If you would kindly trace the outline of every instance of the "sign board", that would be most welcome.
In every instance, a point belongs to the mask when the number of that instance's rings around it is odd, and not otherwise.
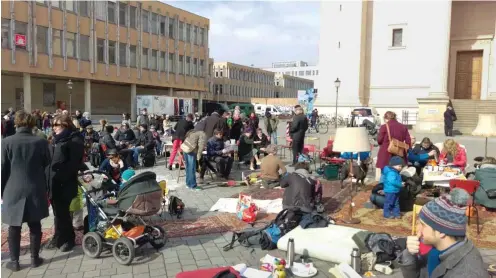
[[[427,114],[431,115],[436,114],[440,113],[439,112],[439,110],[437,109],[427,109]]]
[[[26,36],[21,34],[15,34],[15,45],[17,46],[26,47]]]

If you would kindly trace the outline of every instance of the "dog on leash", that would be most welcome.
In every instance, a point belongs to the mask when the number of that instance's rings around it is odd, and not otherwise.
[[[367,175],[370,165],[372,165],[373,161],[374,160],[370,157],[366,159],[361,161],[360,160],[360,165],[354,163],[352,167],[353,173],[352,172],[353,176],[357,181],[357,185],[360,181],[363,187],[365,185],[364,181]],[[349,177],[350,171],[350,167],[349,165],[350,161],[347,161],[343,166],[341,169],[341,189],[345,187],[343,183],[345,179]]]

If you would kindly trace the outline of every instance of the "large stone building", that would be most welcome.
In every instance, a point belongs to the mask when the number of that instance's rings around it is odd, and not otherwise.
[[[157,1],[1,1],[2,31],[2,80],[1,91],[2,111],[10,107],[53,111],[63,102],[69,110],[70,99],[67,84],[69,79],[73,82],[72,97],[72,110],[79,109],[97,114],[119,114],[125,112],[136,113],[136,95],[153,95],[186,96],[192,98],[201,98],[202,93],[209,90],[209,59],[208,36],[210,23],[208,19]]]
[[[307,79],[314,81],[314,88],[318,88],[318,83],[317,85],[318,80],[319,70],[318,66],[314,66],[310,65],[306,62],[302,61],[290,61],[286,62],[278,62],[272,63],[272,67],[261,68],[264,70],[286,75],[288,75],[302,78]]]
[[[305,79],[273,72],[253,67],[241,65],[229,62],[215,62],[213,68],[212,77],[213,83],[213,93],[218,101],[227,102],[244,102],[248,103],[253,101],[257,102],[261,99],[296,98],[298,90],[304,90],[313,88],[314,84],[312,80]]]
[[[442,114],[448,101],[452,100],[455,107],[459,112],[460,125],[476,122],[478,113],[492,112],[496,110],[496,96],[496,43],[494,38],[496,27],[496,1],[448,1],[447,0],[426,2],[419,1],[323,1],[321,8],[321,34],[319,50],[320,84],[316,106],[331,114],[336,104],[336,89],[333,82],[338,77],[341,81],[338,104],[341,114],[349,113],[351,106],[374,106],[382,113],[388,110],[394,110],[401,117],[403,110],[418,111],[418,120],[417,129],[422,132],[442,130]]]

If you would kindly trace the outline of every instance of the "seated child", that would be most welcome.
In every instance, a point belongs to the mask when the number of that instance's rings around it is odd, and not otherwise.
[[[116,184],[120,185],[121,183],[121,174],[125,171],[126,171],[128,167],[120,157],[120,156],[116,149],[109,149],[106,154],[107,158],[102,162],[99,168],[99,170],[105,172]]]
[[[384,186],[383,190],[385,198],[384,203],[383,214],[384,218],[390,219],[394,218],[401,219],[400,210],[400,206],[399,199],[401,188],[404,186],[402,180],[400,173],[404,165],[404,159],[398,156],[394,156],[390,159],[389,166],[384,167],[380,181]]]
[[[284,176],[287,172],[284,164],[277,155],[277,146],[272,144],[265,149],[268,155],[263,158],[261,162],[262,162],[261,167],[261,178],[268,183],[274,182],[278,182],[282,176]]]

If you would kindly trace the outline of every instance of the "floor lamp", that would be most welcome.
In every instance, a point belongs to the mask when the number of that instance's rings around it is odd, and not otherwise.
[[[479,114],[478,124],[474,131],[473,130],[472,135],[477,136],[485,137],[485,152],[484,157],[487,157],[488,148],[487,150],[488,142],[488,138],[491,137],[496,137],[496,114]]]
[[[366,152],[370,152],[371,148],[369,140],[367,131],[365,127],[347,127],[345,128],[339,128],[336,130],[335,139],[333,143],[333,151],[342,153],[347,152],[355,153]],[[353,200],[353,158],[352,155],[349,162],[350,168],[349,174],[350,184],[349,188],[350,198],[349,212],[347,217],[343,221],[348,224],[359,224],[360,220],[353,218],[353,209],[354,205]]]

